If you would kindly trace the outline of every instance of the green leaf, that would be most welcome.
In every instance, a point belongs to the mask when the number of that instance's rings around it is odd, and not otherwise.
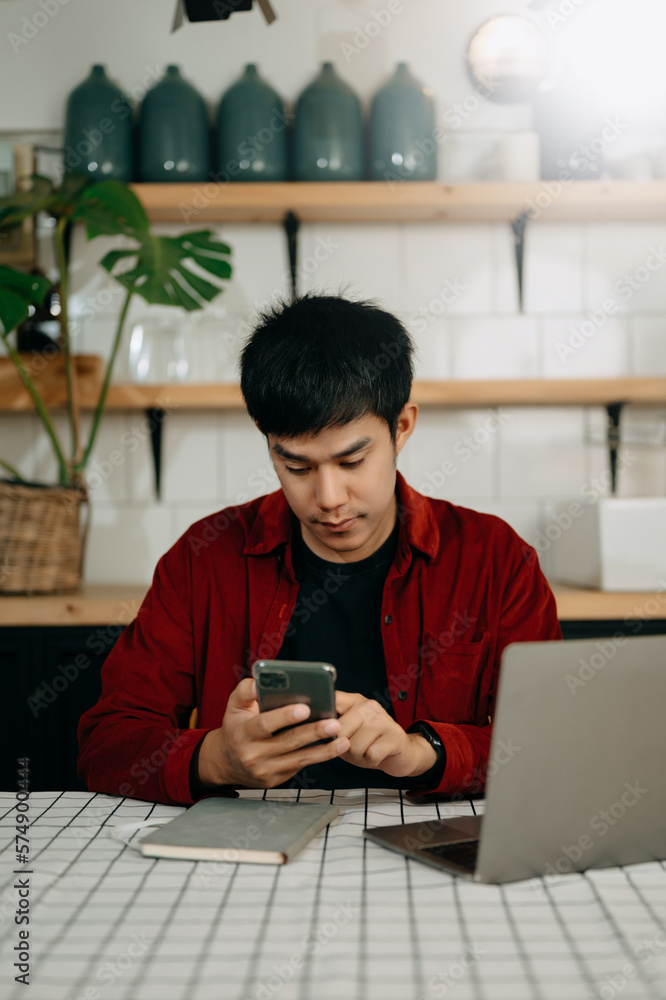
[[[88,240],[100,235],[135,235],[149,230],[149,221],[141,203],[131,189],[121,182],[114,180],[107,180],[92,185],[83,193],[73,218],[82,220],[85,224]]]
[[[57,217],[67,216],[72,218],[76,218],[76,210],[87,188],[90,188],[93,182],[91,176],[78,172],[64,175],[60,188],[55,193],[54,203],[50,209],[51,213]]]
[[[12,228],[22,223],[25,219],[34,215],[41,210],[48,210],[55,202],[57,198],[53,184],[50,179],[37,175],[32,175],[33,184],[30,190],[22,191],[0,198],[0,228]]]
[[[29,315],[30,306],[36,307],[42,305],[45,296],[51,286],[50,282],[45,278],[16,271],[0,264],[0,321],[3,329],[1,337],[5,337]]]
[[[229,279],[233,270],[227,258],[231,253],[229,246],[215,239],[209,230],[173,237],[155,236],[148,232],[135,232],[131,234],[138,244],[138,248],[112,250],[101,260],[101,265],[125,287],[142,296],[147,303],[180,306],[190,311],[202,308],[203,304],[212,300],[222,289],[202,276],[198,271],[204,271],[216,278]],[[131,265],[129,269],[119,270],[119,265],[124,261]],[[196,265],[196,270],[187,263]]]

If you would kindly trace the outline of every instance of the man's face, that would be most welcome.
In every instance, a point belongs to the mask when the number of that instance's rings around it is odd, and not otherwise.
[[[322,558],[334,562],[352,562],[368,557],[388,538],[395,524],[396,510],[395,490],[396,472],[395,459],[414,427],[417,409],[416,404],[408,403],[401,413],[394,447],[386,422],[371,413],[342,427],[326,428],[318,436],[306,435],[294,438],[279,438],[269,433],[268,442],[274,467],[289,505],[301,524],[302,536],[309,548]]]

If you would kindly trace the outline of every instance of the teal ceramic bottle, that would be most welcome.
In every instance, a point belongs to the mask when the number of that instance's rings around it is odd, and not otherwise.
[[[434,180],[437,176],[437,144],[434,138],[435,128],[435,112],[432,91],[423,85],[412,75],[405,62],[400,62],[390,80],[376,93],[371,106],[369,155],[371,180]]]
[[[225,92],[220,103],[217,119],[217,172],[219,180],[242,181],[286,181],[288,177],[288,123],[283,102],[278,93],[260,77],[255,64],[248,62],[241,77]]]
[[[149,182],[196,182],[208,179],[210,170],[210,146],[208,112],[204,100],[194,88],[182,78],[177,66],[169,65],[162,80],[149,90],[141,104],[139,127],[139,155],[141,180]]]
[[[361,106],[358,98],[351,88],[338,76],[331,62],[325,62],[318,77],[305,88],[298,99],[296,107],[294,142],[294,171],[296,180],[307,181],[354,181],[363,179],[363,124]]]
[[[89,76],[70,93],[66,104],[64,142],[64,169],[66,173],[82,172],[97,180],[115,179],[127,182],[132,179],[132,109],[127,97],[106,75],[104,65],[97,64],[92,66]]]

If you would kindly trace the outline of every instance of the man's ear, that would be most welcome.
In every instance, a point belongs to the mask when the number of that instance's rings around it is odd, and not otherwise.
[[[418,405],[412,401],[408,401],[403,408],[399,416],[397,429],[395,450],[396,456],[400,452],[413,431],[416,423],[418,411]]]

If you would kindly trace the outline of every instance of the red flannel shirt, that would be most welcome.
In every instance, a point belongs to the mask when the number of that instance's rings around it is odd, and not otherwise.
[[[174,804],[191,804],[189,769],[192,753],[208,731],[220,727],[230,693],[257,658],[276,658],[296,602],[299,586],[293,572],[290,539],[297,522],[281,490],[241,505],[227,508],[192,525],[157,564],[152,585],[133,623],[122,633],[102,669],[103,690],[98,703],[81,717],[79,728],[79,774],[91,790]],[[445,744],[447,761],[438,793],[481,791],[487,766],[501,651],[511,642],[561,639],[554,597],[540,570],[536,555],[502,519],[418,494],[398,471],[396,486],[400,524],[398,548],[384,584],[381,623],[389,693],[398,723],[406,729],[415,720],[429,721]],[[198,709],[197,728],[186,728],[194,706]]]

